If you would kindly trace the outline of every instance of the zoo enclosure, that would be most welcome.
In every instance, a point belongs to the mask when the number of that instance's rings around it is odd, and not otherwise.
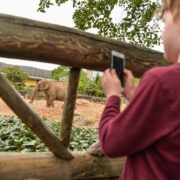
[[[35,178],[45,177],[42,166],[45,161],[49,169],[48,178],[55,178],[54,175],[55,174],[64,179],[82,178],[108,178],[118,176],[119,172],[119,167],[121,168],[124,162],[119,159],[113,160],[105,157],[101,159],[91,157],[86,154],[78,153],[73,153],[68,150],[71,132],[73,116],[79,79],[81,68],[102,71],[110,66],[110,50],[116,50],[126,54],[126,62],[127,68],[132,70],[136,77],[139,77],[148,69],[155,66],[169,65],[164,61],[162,53],[145,48],[125,43],[115,40],[105,38],[73,29],[52,24],[45,23],[7,15],[0,14],[0,56],[11,58],[24,59],[32,61],[39,61],[49,63],[53,63],[70,67],[70,71],[69,75],[67,93],[64,106],[60,138],[56,137],[46,126],[41,119],[25,102],[21,97],[0,74],[0,96],[25,124],[42,140],[53,154],[61,160],[55,158],[51,155],[47,154],[38,154],[36,153],[26,156],[25,164],[31,169],[22,173],[23,166],[21,160],[18,165],[15,160],[24,158],[25,155],[15,154],[1,153],[0,158],[0,167],[4,168],[0,175],[9,178],[8,172],[21,178],[34,177],[31,171],[35,171],[31,160],[33,159],[40,172],[36,172]],[[45,159],[38,161],[37,157],[44,157]],[[11,167],[5,169],[3,163],[9,166]],[[53,164],[53,168],[49,168],[48,163]],[[71,173],[66,170],[70,171],[68,167],[71,167]],[[50,161],[46,160],[50,157]],[[17,165],[13,167],[13,163]]]

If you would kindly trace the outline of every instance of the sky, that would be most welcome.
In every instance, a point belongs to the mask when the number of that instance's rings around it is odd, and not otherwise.
[[[0,13],[18,16],[27,18],[39,21],[42,21],[50,23],[57,24],[69,27],[74,27],[74,24],[72,18],[73,12],[72,3],[66,3],[66,4],[59,7],[57,5],[51,6],[48,10],[47,8],[46,13],[37,12],[39,1],[40,0],[0,0]],[[0,62],[2,62],[10,64],[20,65],[31,66],[43,69],[51,70],[57,67],[59,65],[36,62],[20,60],[16,61],[12,59],[2,58],[0,56]]]
[[[74,27],[74,23],[72,17],[74,11],[72,6],[72,2],[68,2],[59,7],[55,4],[55,5],[46,10],[46,13],[37,12],[39,1],[40,0],[0,0],[0,13],[18,16],[40,21],[56,24],[57,24],[69,27]],[[2,58],[0,56],[0,62],[4,62],[10,64],[19,65],[32,66],[38,68],[44,69],[51,70],[57,67],[59,65],[43,63],[31,61],[17,60],[15,61],[14,59]],[[115,8],[112,14],[113,18],[114,16],[114,21],[118,21],[120,17],[119,9]],[[162,46],[158,47],[154,48],[161,51],[164,51],[163,50]],[[95,33],[97,31],[92,30],[88,31],[91,32]]]

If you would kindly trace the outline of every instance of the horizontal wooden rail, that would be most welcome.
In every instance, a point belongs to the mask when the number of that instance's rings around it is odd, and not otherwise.
[[[56,158],[50,153],[0,153],[0,177],[4,180],[8,180],[12,179],[14,180],[27,179],[60,180],[81,180],[85,180],[89,179],[93,180],[104,179],[112,179],[112,177],[118,177],[123,168],[125,159],[123,158],[109,159],[105,157],[97,157],[91,156],[84,152],[73,153],[74,159],[68,161]]]
[[[135,76],[139,77],[147,70],[152,67],[157,66],[161,66],[169,64],[164,61],[163,54],[159,52],[145,48],[102,37],[74,29],[52,24],[45,23],[18,17],[7,15],[0,14],[0,56],[3,57],[23,59],[51,63],[79,68],[83,68],[95,70],[102,71],[110,66],[110,50],[116,50],[121,52],[126,55],[126,67],[132,70]]]

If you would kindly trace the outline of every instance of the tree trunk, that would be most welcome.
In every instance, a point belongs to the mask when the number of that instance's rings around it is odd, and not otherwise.
[[[140,77],[145,71],[152,67],[157,66],[161,66],[169,64],[164,61],[163,54],[159,52],[130,44],[124,43],[119,41],[101,37],[100,36],[88,33],[74,29],[52,24],[45,23],[27,19],[18,17],[0,14],[0,56],[4,57],[15,58],[52,63],[74,67],[79,68],[83,68],[95,70],[102,71],[110,66],[110,54],[111,50],[115,50],[124,53],[126,57],[126,68],[131,69],[136,77]]]
[[[123,158],[110,159],[105,157],[99,157],[91,156],[84,152],[79,152],[73,153],[74,159],[70,160],[64,160],[56,158],[50,153],[39,153],[0,153],[0,175],[1,179],[6,180],[34,179],[39,180],[72,180],[70,179],[77,180],[86,180],[90,179],[93,180],[104,179],[111,179],[114,177],[118,177],[121,172],[124,165],[125,159]]]

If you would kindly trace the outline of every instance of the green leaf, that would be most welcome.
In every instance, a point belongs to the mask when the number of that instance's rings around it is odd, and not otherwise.
[[[15,116],[8,117],[6,116],[0,116],[0,151],[9,151],[36,152],[41,152],[48,151],[48,148],[42,143],[40,139],[27,128],[25,124],[21,123],[21,121]],[[97,129],[84,129],[76,128],[72,127],[72,133],[70,145],[70,149],[73,150],[81,150],[86,149],[93,143],[97,141],[98,133],[97,134]],[[49,128],[51,128],[54,133],[58,135],[59,134],[59,130],[60,124],[57,122],[51,120],[51,121],[46,120],[45,122]]]

